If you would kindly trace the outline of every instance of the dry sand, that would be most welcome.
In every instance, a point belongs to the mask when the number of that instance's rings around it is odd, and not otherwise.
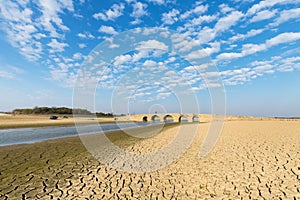
[[[47,199],[51,198],[62,199],[206,199],[300,199],[300,121],[272,120],[260,120],[254,121],[240,120],[226,121],[221,137],[214,150],[205,159],[199,159],[198,154],[200,146],[209,127],[209,123],[200,124],[198,132],[191,146],[180,158],[170,165],[158,171],[140,174],[121,172],[99,163],[84,147],[79,138],[69,138],[47,141],[30,145],[21,145],[4,147],[0,147],[0,198],[18,199],[25,198],[36,199],[40,198]],[[117,145],[129,151],[148,152],[163,146],[174,137],[178,128],[177,126],[170,126],[158,135],[148,139],[133,139],[122,134],[114,133],[109,134],[110,139]]]

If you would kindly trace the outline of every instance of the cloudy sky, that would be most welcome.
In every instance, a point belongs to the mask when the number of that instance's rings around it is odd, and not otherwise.
[[[169,112],[177,112],[179,106],[177,94],[169,86],[176,80],[188,83],[188,89],[194,92],[200,102],[201,112],[210,112],[209,88],[217,86],[211,82],[202,80],[211,75],[215,70],[209,74],[201,70],[196,73],[191,73],[191,68],[198,69],[208,63],[187,62],[192,58],[209,57],[209,64],[215,66],[225,88],[227,113],[233,115],[276,116],[300,116],[300,0],[229,0],[218,3],[214,1],[144,0],[105,1],[91,0],[0,0],[0,111],[9,111],[15,108],[41,106],[72,106],[73,90],[77,75],[82,73],[91,57],[97,57],[97,46],[105,43],[107,49],[116,55],[104,66],[94,62],[90,72],[97,75],[84,77],[96,83],[96,111],[111,112],[113,90],[119,90],[121,82],[130,95],[130,112],[151,112],[162,107]],[[183,58],[176,56],[169,45],[159,40],[147,37],[145,41],[140,41],[132,51],[118,55],[120,46],[116,41],[121,38],[123,32],[134,30],[137,35],[154,27],[161,30],[170,30],[173,34],[164,36],[172,38],[171,42],[177,52],[191,51]],[[145,80],[145,74],[150,72],[157,75],[152,76],[165,82],[150,84],[154,79]],[[157,51],[145,50],[145,46]],[[140,79],[145,81],[135,85]],[[138,74],[137,79],[131,78]]]

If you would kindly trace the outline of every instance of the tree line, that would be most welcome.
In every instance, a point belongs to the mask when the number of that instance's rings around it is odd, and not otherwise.
[[[74,113],[75,114],[91,115],[92,113],[89,111],[85,109],[73,109],[65,107],[36,107],[32,108],[28,108],[18,109],[14,109],[12,112],[12,114],[18,115],[19,114],[62,114],[69,115]]]
[[[113,113],[106,113],[100,112],[96,112],[96,116],[99,117],[114,117]]]
[[[65,107],[35,107],[33,108],[28,108],[18,109],[14,109],[12,112],[12,114],[16,115],[25,114],[29,115],[32,114],[59,114],[68,115],[75,114],[86,115],[90,115],[94,114],[86,109],[81,109],[77,108],[73,109]],[[111,113],[105,113],[99,112],[101,113],[95,113],[97,117],[113,117],[113,114]]]

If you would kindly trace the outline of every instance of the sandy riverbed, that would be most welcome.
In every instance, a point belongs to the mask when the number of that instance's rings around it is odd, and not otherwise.
[[[53,197],[63,199],[110,199],[156,199],[170,199],[174,198],[181,199],[262,199],[300,199],[300,121],[276,120],[240,120],[236,119],[232,121],[226,121],[221,137],[214,150],[205,159],[199,159],[198,155],[200,146],[209,127],[210,123],[201,124],[190,148],[177,160],[169,166],[154,172],[136,174],[119,171],[100,163],[84,147],[79,138],[69,138],[54,140],[28,145],[9,146],[0,148],[0,198],[20,199],[24,197],[36,199]],[[133,139],[117,132],[109,136],[114,143],[125,150],[137,152],[149,152],[161,148],[174,138],[179,126],[171,126],[156,136],[146,139]]]

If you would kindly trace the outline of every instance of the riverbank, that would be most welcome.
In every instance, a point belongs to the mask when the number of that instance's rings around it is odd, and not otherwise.
[[[53,120],[49,119],[50,115],[12,115],[6,114],[8,115],[1,115],[0,118],[0,129],[19,128],[41,127],[50,126],[74,126],[75,124],[74,120],[72,116],[70,116],[67,118],[63,118],[63,115],[58,118],[59,119]],[[83,124],[92,124],[97,122],[100,123],[115,123],[114,118],[105,118],[85,117],[81,117],[76,120],[78,123]]]
[[[36,198],[55,198],[66,199],[79,198],[98,199],[121,198],[135,199],[164,198],[169,199],[173,198],[182,199],[257,199],[261,198],[270,199],[300,199],[300,188],[299,184],[300,170],[300,121],[283,121],[275,120],[249,121],[243,120],[241,121],[226,121],[222,134],[214,150],[204,159],[198,158],[199,149],[211,123],[200,124],[196,135],[190,147],[181,157],[170,165],[157,171],[138,174],[119,171],[101,163],[92,156],[81,142],[80,138],[76,137],[54,140],[28,145],[20,145],[0,147],[0,198],[7,199]],[[171,126],[160,133],[150,138],[142,139],[133,138],[120,132],[109,133],[107,137],[123,150],[138,152],[149,152],[157,150],[172,141],[180,126]]]

